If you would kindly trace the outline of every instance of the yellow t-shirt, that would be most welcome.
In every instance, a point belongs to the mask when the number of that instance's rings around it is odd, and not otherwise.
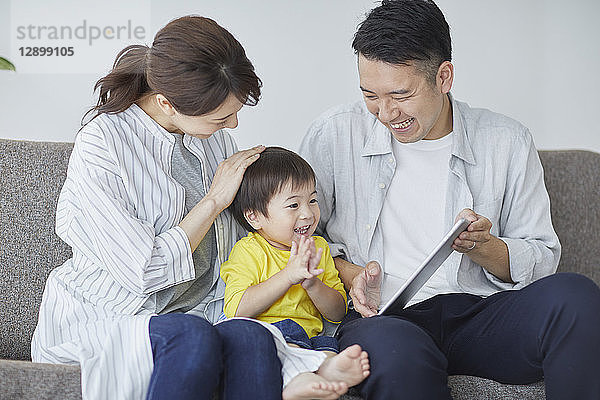
[[[290,256],[290,251],[276,249],[257,233],[252,232],[236,243],[231,252],[228,261],[222,264],[220,271],[221,276],[226,284],[224,303],[224,312],[227,317],[234,317],[243,294],[247,288],[265,281],[285,267]],[[299,284],[292,286],[287,292],[268,309],[255,318],[268,323],[277,322],[288,318],[293,320],[304,328],[309,337],[313,337],[322,331],[323,327],[321,315],[303,287]],[[324,248],[319,266],[324,272],[318,276],[322,282],[336,290],[347,300],[346,293],[330,254],[328,244],[322,237],[314,236],[316,248]]]

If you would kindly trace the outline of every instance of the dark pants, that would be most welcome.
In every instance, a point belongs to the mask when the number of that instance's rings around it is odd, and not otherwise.
[[[527,384],[545,379],[547,399],[600,400],[600,290],[596,284],[582,275],[562,273],[541,279],[518,291],[504,291],[486,298],[465,294],[440,295],[408,308],[396,316],[362,318],[354,311],[346,317],[339,330],[338,337],[341,350],[355,343],[360,344],[370,357],[371,374],[359,387],[365,399],[451,399],[447,381],[447,375],[473,375],[511,384]]]
[[[147,399],[176,399],[180,400],[195,399],[212,399],[213,393],[220,393],[220,399],[226,400],[250,398],[271,400],[280,399],[282,389],[281,366],[271,333],[260,325],[251,321],[235,320],[224,322],[214,326],[202,318],[184,314],[168,314],[151,317],[149,326],[150,338],[154,359],[154,367],[148,391]]]
[[[335,353],[339,353],[339,346],[337,341],[334,337],[328,336],[314,336],[310,339],[301,325],[290,319],[285,319],[271,324],[279,329],[287,343],[292,343],[302,348],[319,351],[329,351]]]

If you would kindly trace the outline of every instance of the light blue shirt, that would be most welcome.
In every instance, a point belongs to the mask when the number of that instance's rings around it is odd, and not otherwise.
[[[501,290],[521,288],[535,280],[555,272],[560,258],[560,244],[551,223],[549,198],[544,184],[542,167],[530,133],[525,127],[515,120],[488,110],[471,108],[468,104],[456,101],[450,97],[452,103],[454,140],[449,165],[444,224],[445,230],[449,230],[459,212],[467,207],[492,221],[491,234],[503,240],[508,246],[511,277],[515,284],[502,281],[465,256],[454,252],[446,263],[447,278],[454,291],[486,296]],[[355,103],[336,107],[326,112],[313,122],[298,151],[314,168],[317,178],[318,199],[321,210],[321,219],[318,231],[329,240],[333,257],[341,255],[349,261],[363,266],[370,260],[383,261],[383,236],[378,221],[396,165],[391,145],[393,138],[387,128],[370,113],[362,100]]]

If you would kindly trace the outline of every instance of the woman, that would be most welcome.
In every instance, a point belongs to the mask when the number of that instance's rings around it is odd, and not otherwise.
[[[236,226],[226,209],[235,195],[246,167],[258,158],[263,146],[238,152],[232,138],[221,129],[237,127],[237,113],[243,105],[255,105],[259,99],[261,83],[239,42],[228,32],[210,19],[190,16],[174,20],[158,32],[151,48],[136,45],[125,48],[117,57],[112,71],[95,84],[100,91],[95,117],[83,127],[77,137],[57,209],[57,234],[73,248],[73,258],[54,270],[48,278],[40,310],[39,321],[32,340],[32,355],[35,362],[81,364],[83,399],[208,398],[219,388],[223,399],[251,398],[270,399],[281,398],[281,365],[270,333],[255,322],[235,320],[212,326],[222,310],[223,283],[218,279],[220,262],[225,260],[238,235]]]

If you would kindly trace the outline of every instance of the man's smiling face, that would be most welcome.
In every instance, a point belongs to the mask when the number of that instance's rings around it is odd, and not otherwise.
[[[402,143],[412,143],[424,139],[428,140],[441,138],[452,131],[452,115],[450,102],[447,94],[452,86],[453,70],[452,65],[448,62],[443,62],[438,71],[435,84],[421,71],[413,65],[395,65],[375,60],[370,60],[359,54],[358,65],[360,80],[360,85],[368,110],[377,117],[379,121],[385,125],[396,139]]]

